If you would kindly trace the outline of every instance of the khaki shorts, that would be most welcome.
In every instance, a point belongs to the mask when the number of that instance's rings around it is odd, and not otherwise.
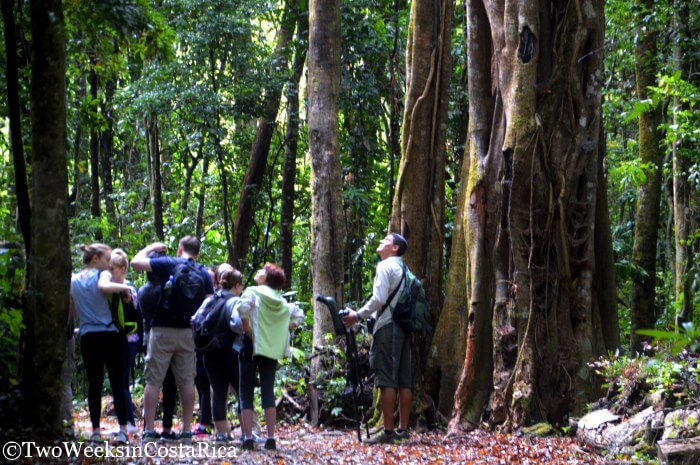
[[[169,366],[172,368],[177,385],[193,385],[196,372],[196,364],[195,349],[192,329],[186,328],[153,327],[149,334],[146,359],[145,378],[146,383],[161,387]]]
[[[375,374],[375,387],[406,388],[413,389],[413,377],[414,369],[411,351],[411,336],[393,322],[381,328],[374,334],[370,352],[370,366]]]

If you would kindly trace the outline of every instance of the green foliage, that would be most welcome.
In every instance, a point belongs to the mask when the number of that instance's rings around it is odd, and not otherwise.
[[[637,330],[637,334],[654,338],[654,340],[668,346],[673,355],[677,355],[684,349],[692,353],[696,353],[700,351],[700,327],[696,327],[692,322],[684,322],[677,332],[671,331],[648,329]]]

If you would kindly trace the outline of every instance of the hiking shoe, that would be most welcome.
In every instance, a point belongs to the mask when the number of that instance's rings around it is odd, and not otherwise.
[[[410,435],[408,431],[409,430],[401,429],[397,429],[395,432],[396,442],[400,443],[409,442],[410,440]]]
[[[212,431],[211,426],[204,425],[200,423],[195,427],[193,431],[192,431],[194,435],[201,436],[208,435],[212,433]]]
[[[251,451],[255,449],[255,440],[253,439],[246,439],[242,442],[241,447],[241,449],[246,450],[251,450]]]
[[[264,445],[264,449],[269,450],[276,450],[276,440],[273,438],[267,438]]]
[[[232,441],[232,437],[228,434],[222,433],[217,433],[215,437],[215,442],[217,443],[226,444]]]
[[[163,431],[160,435],[160,439],[164,441],[176,441],[178,438],[178,434],[172,431],[165,432],[167,431]]]
[[[141,436],[142,442],[145,442],[154,441],[160,438],[162,438],[162,435],[159,435],[156,431],[152,430],[144,430]]]
[[[181,431],[178,437],[178,440],[184,442],[191,442],[193,438],[193,432],[191,431]]]
[[[382,433],[364,441],[367,444],[397,444],[398,440],[396,433],[393,432],[388,434],[384,431]]]
[[[133,423],[131,424],[127,424],[126,432],[129,434],[134,434],[138,432],[139,431],[138,427],[134,424]]]
[[[116,435],[114,439],[114,442],[119,445],[123,445],[127,444],[128,440],[128,438],[127,433],[123,431],[119,431]]]
[[[89,438],[89,442],[98,443],[102,442],[102,437],[100,432],[93,432]]]

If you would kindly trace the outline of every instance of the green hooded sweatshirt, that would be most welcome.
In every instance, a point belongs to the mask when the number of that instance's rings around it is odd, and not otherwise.
[[[258,308],[250,314],[250,318],[254,336],[254,355],[261,355],[271,359],[278,360],[284,358],[288,346],[289,340],[290,310],[287,303],[280,293],[266,285],[248,287],[244,294],[251,294],[257,297]]]

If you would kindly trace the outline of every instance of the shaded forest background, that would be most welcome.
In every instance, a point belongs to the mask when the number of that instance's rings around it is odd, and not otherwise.
[[[496,21],[500,2],[355,0],[323,7],[303,0],[42,2],[2,0],[4,42],[0,59],[4,73],[0,147],[0,303],[0,416],[7,418],[18,407],[29,425],[47,412],[31,402],[55,391],[55,383],[37,387],[36,380],[60,370],[62,313],[67,311],[67,269],[80,267],[77,244],[102,241],[133,254],[154,239],[174,245],[180,236],[194,232],[203,241],[202,262],[212,265],[227,261],[241,269],[247,283],[264,262],[281,262],[289,278],[288,287],[307,311],[308,326],[296,335],[301,355],[327,343],[328,318],[313,309],[313,293],[334,294],[338,300],[355,306],[370,294],[378,242],[389,228],[406,234],[412,247],[406,260],[425,283],[436,324],[436,338],[415,342],[422,368],[417,416],[428,424],[451,421],[454,428],[471,428],[486,416],[492,423],[519,426],[541,419],[558,421],[582,406],[568,400],[582,392],[591,401],[600,386],[587,362],[609,352],[636,353],[651,339],[637,334],[636,329],[677,329],[698,322],[700,311],[697,265],[700,252],[700,160],[698,3],[681,1],[540,2],[537,12],[516,1],[520,15],[542,28],[533,42],[528,27],[514,35]],[[537,308],[551,317],[552,302],[569,292],[576,353],[560,364],[528,348],[537,334]],[[567,137],[595,156],[549,166],[542,160],[543,182],[557,193],[521,190],[519,156],[534,150],[524,142],[530,134],[546,134],[541,152],[555,154]],[[315,362],[307,369],[301,356],[287,373],[311,399],[310,419],[329,416],[343,383],[321,375],[329,367]],[[547,395],[530,380],[544,366],[554,378],[574,377],[556,410],[535,407]],[[508,209],[512,187],[513,201],[548,197],[551,209],[542,224],[562,224],[562,231],[542,229],[543,245],[536,244],[537,209]],[[479,133],[494,121],[485,140],[503,145],[503,159],[513,161],[514,176],[505,163],[489,176]],[[477,231],[480,199],[504,214],[491,230]],[[570,259],[572,274],[535,283],[521,276],[563,266]],[[572,194],[556,183],[574,169],[585,173]],[[608,234],[605,246],[571,229],[591,228]],[[587,82],[568,77],[557,60],[570,56],[571,75],[596,75]],[[533,52],[540,59],[538,79],[527,80]],[[503,58],[478,55],[477,47],[490,52],[503,45]],[[531,404],[517,405],[530,388],[539,393]],[[478,281],[488,268],[495,278],[483,285]],[[591,108],[589,119],[568,106]],[[567,254],[580,245],[597,253]],[[54,116],[57,108],[65,108],[65,124]],[[575,270],[585,261],[593,277]],[[575,297],[579,289],[592,289],[591,296]],[[520,236],[528,251],[519,259]],[[526,113],[529,105],[543,110],[536,115]],[[577,100],[591,87],[589,100]],[[566,351],[554,348],[555,360]]]

